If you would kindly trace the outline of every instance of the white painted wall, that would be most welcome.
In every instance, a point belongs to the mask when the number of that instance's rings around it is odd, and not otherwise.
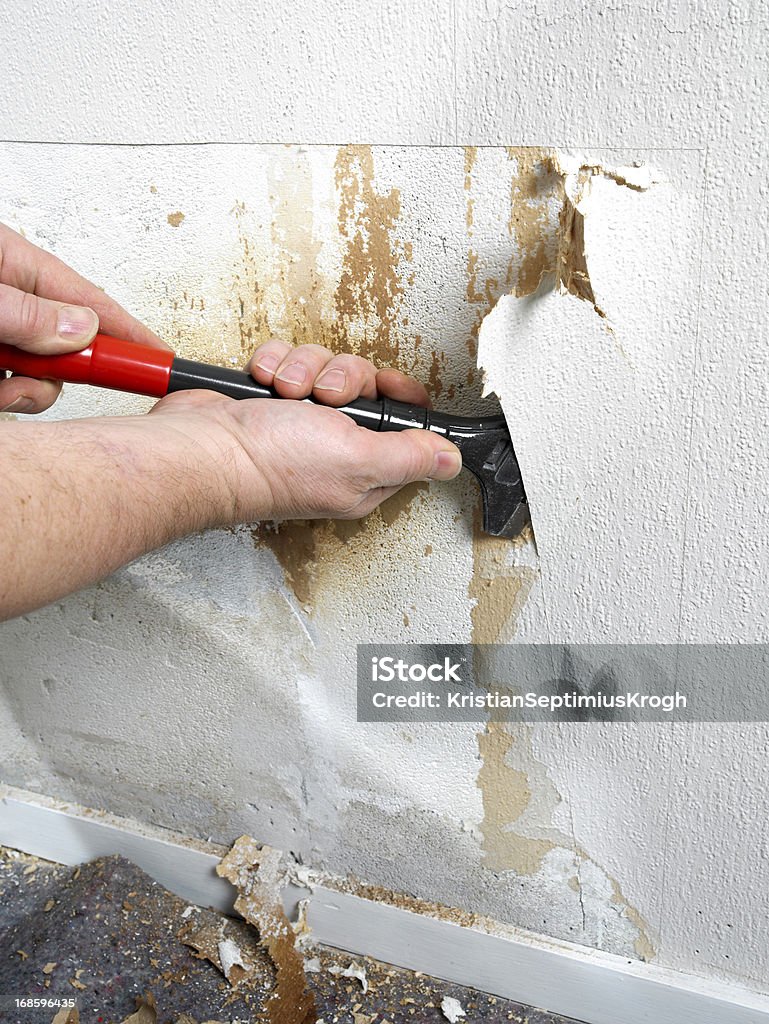
[[[478,738],[474,727],[365,728],[354,723],[352,644],[369,639],[470,639],[474,579],[540,571],[518,620],[516,638],[639,639],[685,640],[767,641],[766,412],[766,10],[750,2],[605,4],[564,2],[297,4],[287,13],[264,3],[106,5],[11,3],[0,74],[0,216],[98,281],[182,349],[224,360],[240,357],[239,299],[266,282],[260,302],[270,329],[285,332],[297,323],[285,274],[294,248],[318,242],[319,310],[330,317],[344,251],[333,143],[372,143],[375,196],[401,190],[392,244],[401,286],[388,340],[428,378],[433,348],[448,355],[438,374],[460,410],[479,402],[467,344],[486,306],[469,295],[468,256],[477,252],[480,282],[518,268],[524,255],[507,223],[519,167],[502,146],[543,145],[595,152],[604,163],[650,162],[661,184],[640,196],[612,186],[594,224],[617,336],[631,347],[642,394],[655,394],[670,430],[627,432],[649,457],[664,442],[664,513],[653,473],[644,472],[635,515],[595,534],[593,522],[564,514],[557,489],[542,498],[560,550],[513,548],[493,568],[469,531],[470,483],[430,489],[389,525],[376,518],[346,544],[324,532],[306,609],[271,552],[245,529],[190,539],[119,572],[103,585],[0,629],[0,776],[8,782],[225,841],[246,829],[322,868],[621,953],[768,988],[769,915],[765,815],[766,726],[538,727]],[[564,432],[571,450],[539,447],[541,436],[517,437],[530,490],[539,489],[578,454],[600,493],[614,469],[601,433],[603,356],[590,390],[540,387],[597,341],[592,318],[575,316],[574,336],[534,337],[495,380],[512,422],[522,379],[539,389],[545,423]],[[71,388],[57,414],[138,410],[148,403]],[[490,815],[509,791],[526,797],[496,845],[497,867],[489,867]],[[583,601],[571,602],[574,544],[596,561],[581,583]],[[614,544],[641,573],[598,578]],[[280,196],[315,233],[293,235]],[[479,151],[466,191],[464,144],[493,147]],[[376,324],[351,323],[351,344]],[[621,461],[624,494],[637,484]],[[266,143],[313,144],[300,152]],[[177,229],[166,218],[176,210],[186,215]]]

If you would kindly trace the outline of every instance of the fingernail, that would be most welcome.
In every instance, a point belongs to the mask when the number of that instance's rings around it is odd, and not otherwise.
[[[443,450],[436,453],[431,474],[431,479],[446,480],[453,478],[459,473],[462,467],[461,455],[457,452]]]
[[[65,340],[90,339],[98,328],[98,319],[94,311],[86,307],[68,306],[62,306],[58,312],[57,329],[58,336]]]
[[[266,353],[255,360],[255,365],[266,372],[273,373],[277,368],[280,362],[279,357],[273,354]]]
[[[315,388],[334,391],[342,393],[346,387],[346,376],[344,370],[337,368],[333,368],[322,373],[315,383]]]
[[[286,383],[299,385],[305,382],[307,371],[304,365],[297,362],[288,364],[279,374],[276,374],[276,379]]]
[[[34,407],[33,401],[29,398],[25,396],[19,396],[15,401],[0,410],[0,412],[7,413],[26,413],[31,412]]]

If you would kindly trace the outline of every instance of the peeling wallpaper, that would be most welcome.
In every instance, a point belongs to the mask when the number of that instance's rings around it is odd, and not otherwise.
[[[261,524],[191,538],[137,561],[98,586],[0,629],[0,778],[10,783],[225,842],[246,831],[354,888],[386,898],[425,900],[672,967],[768,988],[769,908],[765,825],[767,725],[374,726],[355,723],[353,645],[367,641],[766,641],[769,532],[766,528],[766,166],[766,12],[749,3],[604,5],[547,2],[390,4],[364,13],[343,1],[327,4],[322,26],[315,8],[297,5],[289,32],[257,4],[227,0],[212,33],[202,4],[185,4],[186,34],[172,12],[136,4],[117,28],[105,8],[78,39],[61,11],[35,8],[40,20],[79,57],[69,65],[10,38],[3,139],[0,149],[0,217],[101,284],[187,356],[234,366],[270,334],[368,355],[424,378],[437,405],[467,413],[503,403],[523,469],[536,533],[509,544],[480,535],[474,481],[409,488],[361,523]],[[144,411],[146,400],[69,387],[51,416]],[[147,77],[132,58],[118,81],[100,62],[115,31],[129,52],[174,49]]]

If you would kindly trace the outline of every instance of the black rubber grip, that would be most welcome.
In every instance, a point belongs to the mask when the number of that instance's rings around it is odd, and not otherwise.
[[[465,418],[448,416],[428,410],[420,406],[414,406],[385,399],[378,401],[359,399],[339,409],[361,426],[378,431],[397,431],[414,428],[425,429],[446,435]],[[235,399],[269,398],[274,399],[283,398],[273,389],[258,383],[247,372],[175,358],[171,368],[168,393],[196,389],[212,390]],[[467,420],[476,430],[478,420]],[[313,398],[304,399],[318,405]]]

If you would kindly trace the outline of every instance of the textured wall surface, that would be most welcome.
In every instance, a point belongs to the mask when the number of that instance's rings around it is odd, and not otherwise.
[[[73,263],[189,355],[232,364],[270,332],[299,341],[312,337],[410,370],[427,380],[437,403],[463,411],[488,407],[476,363],[479,329],[501,295],[510,294],[481,331],[481,358],[508,414],[532,495],[540,549],[482,539],[475,528],[473,482],[411,490],[361,524],[257,526],[188,539],[131,565],[98,587],[0,628],[0,775],[5,781],[225,841],[246,830],[322,869],[660,964],[769,987],[766,725],[570,726],[362,726],[354,722],[353,644],[368,640],[768,640],[766,303],[767,12],[748,2],[603,4],[560,1],[293,4],[288,18],[256,2],[147,4],[129,8],[92,3],[14,4],[1,79],[0,218]],[[569,159],[549,149],[572,150],[589,167],[648,166],[654,183],[642,192],[592,171],[585,201],[585,247],[592,283],[613,332],[583,298],[553,292]],[[141,411],[148,402],[70,387],[56,416]],[[569,515],[568,503],[579,491],[590,503]]]

